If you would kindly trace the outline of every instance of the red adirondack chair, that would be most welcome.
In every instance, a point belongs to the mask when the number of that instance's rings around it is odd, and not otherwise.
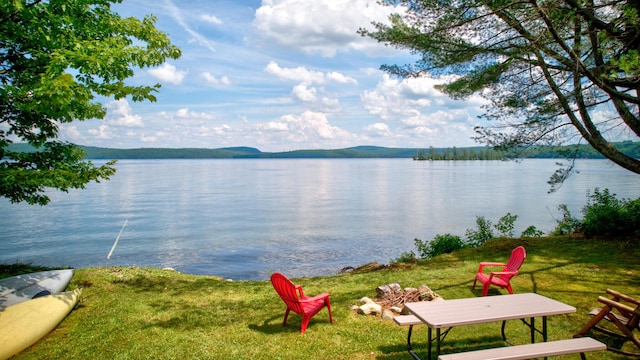
[[[518,271],[526,257],[526,252],[524,247],[520,246],[513,250],[508,263],[486,262],[481,262],[473,284],[474,289],[478,280],[483,286],[482,296],[487,296],[491,284],[502,288],[506,288],[510,294],[513,294],[513,290],[510,284],[510,279],[514,276],[518,274]],[[483,267],[502,266],[502,270],[487,274],[483,273]]]
[[[271,281],[274,288],[280,297],[285,303],[287,307],[284,317],[283,326],[285,326],[290,311],[302,315],[301,334],[305,332],[311,318],[326,306],[328,308],[330,323],[332,323],[332,314],[330,302],[330,297],[329,293],[323,293],[317,296],[309,297],[304,295],[302,287],[291,282],[285,275],[275,272],[271,277]]]

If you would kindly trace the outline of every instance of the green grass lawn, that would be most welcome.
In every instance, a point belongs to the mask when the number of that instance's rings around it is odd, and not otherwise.
[[[35,345],[18,355],[16,359],[306,359],[411,359],[406,350],[407,329],[375,317],[356,314],[348,308],[364,296],[375,297],[376,286],[397,282],[403,287],[417,287],[423,283],[446,299],[480,296],[481,289],[472,290],[471,286],[479,261],[506,261],[514,246],[523,245],[527,248],[527,259],[512,283],[515,293],[535,292],[577,307],[577,313],[549,317],[549,340],[571,338],[589,319],[588,312],[598,305],[597,298],[609,288],[640,298],[640,250],[638,239],[631,242],[573,239],[563,238],[495,239],[478,248],[468,249],[414,264],[371,271],[359,271],[324,277],[294,279],[309,296],[325,291],[331,294],[334,322],[330,325],[327,311],[323,310],[312,319],[305,335],[299,333],[300,317],[292,312],[286,327],[281,326],[285,308],[268,281],[227,281],[211,276],[197,276],[151,268],[106,267],[77,269],[69,288],[84,287],[81,301],[74,311],[51,333]],[[443,352],[457,352],[489,347],[504,346],[500,334],[500,323],[454,328],[443,343]],[[528,343],[529,330],[517,320],[507,323],[507,335],[514,343]],[[426,326],[416,326],[414,332],[417,352],[426,356]],[[607,351],[586,355],[590,359],[623,359],[623,357]],[[492,288],[490,295],[506,293]],[[612,339],[597,335],[598,340],[607,341]],[[634,350],[628,343],[625,349]],[[563,358],[580,358],[576,355]]]

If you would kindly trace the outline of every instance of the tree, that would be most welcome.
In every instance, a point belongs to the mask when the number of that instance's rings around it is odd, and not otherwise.
[[[147,16],[143,19],[123,18],[111,10],[111,4],[122,0],[17,0],[0,2],[0,195],[16,202],[45,205],[50,201],[44,191],[49,188],[66,191],[70,188],[83,188],[89,182],[107,179],[115,173],[114,160],[100,167],[83,160],[84,152],[74,144],[58,141],[59,125],[77,120],[103,119],[107,112],[98,99],[131,97],[132,101],[155,100],[154,94],[160,87],[159,83],[152,86],[126,84],[125,80],[133,76],[135,69],[161,65],[167,58],[178,59],[181,50],[171,44],[168,36],[155,28],[155,17]],[[28,142],[36,152],[22,153],[12,152],[7,148],[13,141]]]
[[[476,140],[503,150],[520,151],[538,143],[561,145],[574,143],[581,138],[604,156],[625,169],[640,174],[640,161],[622,152],[611,144],[616,137],[640,137],[640,0],[634,0],[468,0],[384,0],[389,5],[404,4],[406,13],[391,15],[389,25],[375,23],[375,31],[360,29],[360,34],[397,47],[408,49],[421,58],[412,65],[382,65],[383,70],[400,76],[449,75],[450,80],[438,88],[454,98],[464,98],[477,93],[488,100],[483,117],[492,121],[490,126],[476,128]],[[557,171],[549,183],[561,184],[571,172],[572,164]]]

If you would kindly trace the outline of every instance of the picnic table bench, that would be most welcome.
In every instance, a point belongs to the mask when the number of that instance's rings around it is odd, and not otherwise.
[[[512,346],[449,354],[439,356],[438,360],[484,360],[488,359],[497,360],[522,360],[580,353],[582,359],[586,359],[584,353],[594,351],[606,350],[606,345],[592,338],[586,337],[582,338],[577,338]]]
[[[582,358],[586,359],[584,353],[594,351],[607,349],[605,345],[596,340],[589,338],[581,338],[553,341],[547,341],[547,316],[574,313],[576,308],[534,293],[524,294],[508,295],[450,300],[439,302],[421,302],[404,304],[413,315],[401,315],[394,318],[395,323],[401,326],[409,326],[407,341],[407,348],[410,355],[417,360],[421,359],[414,351],[411,341],[413,326],[420,324],[427,324],[428,332],[427,352],[429,360],[432,360],[432,343],[435,339],[435,358],[442,360],[502,359],[506,360],[529,359],[568,354],[580,353]],[[505,324],[507,320],[516,320],[520,320],[531,329],[531,344],[518,345],[460,353],[440,355],[441,342],[452,327],[477,324],[498,321],[502,321],[502,338],[508,343],[505,333]],[[533,321],[535,317],[542,317],[542,328],[538,328]],[[535,343],[535,333],[542,334],[543,342]],[[432,337],[432,330],[436,331],[436,335]],[[440,329],[447,329],[443,333]]]
[[[483,360],[487,359],[502,360],[519,360],[580,353],[582,358],[585,359],[585,352],[597,351],[606,349],[606,345],[592,338],[585,337],[579,338],[538,343],[513,346],[451,354],[441,355],[437,358],[440,360]],[[400,326],[410,326],[410,330],[415,325],[424,324],[421,320],[413,315],[401,315],[394,317],[394,322]]]

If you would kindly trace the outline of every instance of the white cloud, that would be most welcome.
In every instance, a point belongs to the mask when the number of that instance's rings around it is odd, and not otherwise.
[[[326,111],[331,112],[336,112],[340,110],[340,103],[338,99],[334,99],[326,97],[323,97],[321,101],[322,104],[326,110]]]
[[[189,112],[187,108],[180,108],[182,109],[178,109],[177,113],[176,111],[176,116],[179,118],[184,118],[188,116]]]
[[[325,95],[325,88],[310,85],[326,85],[333,83],[340,85],[343,84],[357,84],[357,80],[353,78],[334,71],[325,73],[320,71],[310,70],[305,67],[285,68],[278,65],[275,61],[271,61],[265,68],[265,72],[275,75],[280,79],[284,81],[294,81],[300,83],[292,88],[291,95],[294,100],[305,104],[311,110],[319,112],[332,113],[336,113],[341,110],[340,101],[336,98]]]
[[[111,139],[115,136],[111,128],[104,124],[102,124],[96,129],[89,129],[88,132],[89,135],[95,138],[103,140],[107,139]]]
[[[219,25],[223,23],[222,22],[219,18],[214,15],[210,14],[201,14],[200,17],[200,19],[204,21],[215,25]]]
[[[229,85],[232,83],[231,82],[227,76],[223,76],[219,78],[213,75],[209,72],[202,72],[201,74],[200,72],[200,77],[204,79],[207,83],[214,85],[218,85],[220,84],[225,85]]]
[[[466,101],[454,100],[435,89],[434,86],[448,79],[427,77],[402,79],[395,79],[385,74],[374,90],[362,91],[361,98],[362,105],[369,113],[384,122],[365,126],[364,130],[371,136],[386,136],[392,133],[394,137],[401,137],[421,139],[435,145],[447,145],[452,142],[465,143],[474,135],[473,126],[477,124],[476,116],[481,112],[480,105],[484,102],[478,97],[473,97]],[[465,135],[468,139],[460,138]]]
[[[271,122],[263,123],[259,123],[256,128],[260,131],[272,132],[287,131],[289,130],[289,127],[286,122],[278,121],[269,121]]]
[[[357,80],[353,79],[355,78],[348,77],[340,73],[336,72],[330,72],[326,74],[326,78],[333,81],[340,83],[350,83],[358,85],[357,84]]]
[[[331,125],[325,114],[311,111],[306,111],[299,115],[283,115],[279,119],[263,123],[258,123],[256,127],[261,142],[271,144],[281,141],[286,143],[294,149],[298,149],[302,147],[309,148],[330,147],[334,145],[339,147],[349,143],[353,140],[354,136],[348,132],[336,126]]]
[[[107,110],[107,114],[105,118],[106,123],[112,126],[133,127],[143,127],[144,124],[141,116],[133,113],[128,101],[125,98],[109,102],[104,106]]]
[[[83,139],[82,132],[78,129],[76,125],[68,125],[68,126],[60,128],[61,132],[63,133],[65,138],[69,139],[71,142],[78,143],[83,141]]]
[[[178,85],[182,83],[187,74],[187,71],[179,70],[175,66],[168,63],[161,64],[161,66],[148,70],[149,74],[157,78],[162,81],[168,82],[173,84]]]
[[[191,111],[187,108],[180,108],[174,113],[162,113],[162,117],[168,119],[176,119],[174,118],[182,119],[186,119],[190,121],[208,122],[216,119],[216,116],[214,114],[207,112],[197,112]]]
[[[153,143],[157,141],[158,139],[158,137],[156,136],[150,136],[142,135],[140,138],[141,141],[147,143]]]
[[[262,36],[283,46],[297,49],[303,52],[313,54],[319,54],[326,57],[334,57],[339,50],[347,51],[351,49],[364,50],[383,47],[374,41],[356,34],[359,27],[370,27],[371,22],[387,22],[389,15],[394,12],[402,11],[400,7],[383,6],[374,1],[366,0],[318,0],[314,1],[300,0],[263,0],[261,6],[256,10],[253,25]]]
[[[370,136],[377,137],[385,137],[390,136],[392,135],[388,125],[384,123],[376,123],[365,126],[364,129]]]
[[[311,102],[317,100],[317,94],[316,96],[317,90],[313,87],[309,88],[303,84],[299,84],[293,88],[292,94],[294,98],[300,101],[305,102]]]
[[[454,100],[433,87],[447,79],[438,79],[430,77],[425,77],[401,79],[392,78],[385,74],[374,90],[365,90],[361,95],[362,104],[371,114],[377,116],[383,120],[400,120],[413,117],[417,114],[432,113],[442,108],[459,108],[463,103],[465,107],[475,111],[483,103],[479,98],[473,97],[466,101]]]
[[[305,67],[287,68],[283,68],[279,66],[276,62],[272,61],[264,68],[267,73],[275,75],[279,78],[283,80],[289,80],[299,82],[306,84],[321,84],[325,83],[326,79],[325,74],[321,72],[317,71],[309,70]]]

